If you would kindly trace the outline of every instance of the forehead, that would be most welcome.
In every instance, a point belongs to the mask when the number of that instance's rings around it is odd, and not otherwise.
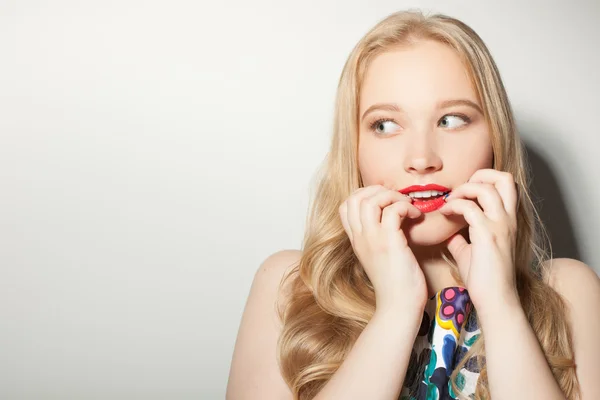
[[[400,48],[385,52],[375,57],[367,69],[361,90],[360,107],[360,115],[371,105],[375,103],[386,102],[396,103],[403,109],[408,111],[429,108],[439,101],[462,98],[478,103],[476,93],[471,84],[467,70],[454,50],[443,44],[432,41],[424,41],[409,47]]]

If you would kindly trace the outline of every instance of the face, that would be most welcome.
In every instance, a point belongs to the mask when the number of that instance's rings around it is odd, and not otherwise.
[[[492,168],[493,154],[488,127],[475,91],[470,82],[466,69],[452,49],[435,41],[424,41],[413,46],[382,53],[373,60],[367,70],[361,90],[359,113],[359,167],[364,186],[379,184],[394,190],[401,190],[413,185],[436,184],[452,189],[468,181],[472,174],[479,169]],[[419,219],[404,221],[402,226],[410,246],[431,246],[442,242],[467,225],[463,217],[456,215],[447,217],[435,210],[424,212]],[[372,108],[381,103],[394,104],[397,111],[390,107]],[[467,102],[448,102],[461,99]]]

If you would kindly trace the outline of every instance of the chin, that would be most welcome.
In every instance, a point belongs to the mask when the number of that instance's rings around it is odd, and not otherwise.
[[[417,219],[408,219],[403,222],[404,226],[403,229],[407,239],[409,246],[435,246],[447,240],[454,234],[464,228],[468,225],[462,216],[457,215],[448,217],[436,211],[428,213],[426,213]]]

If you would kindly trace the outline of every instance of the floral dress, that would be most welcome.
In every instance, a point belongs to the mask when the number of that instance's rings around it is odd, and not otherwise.
[[[478,338],[481,332],[477,324],[476,313],[466,289],[461,287],[448,287],[436,293],[429,299],[425,308],[422,323],[412,351],[406,376],[399,400],[453,400],[458,397],[453,390],[449,378],[455,367]],[[468,397],[473,398],[480,371],[476,358],[468,360],[457,376],[456,383],[461,392]]]

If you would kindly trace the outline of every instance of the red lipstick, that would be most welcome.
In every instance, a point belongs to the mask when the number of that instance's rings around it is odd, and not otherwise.
[[[413,198],[412,204],[422,212],[426,213],[434,211],[442,207],[445,203],[445,194],[449,193],[451,189],[444,186],[439,185],[435,184],[427,184],[425,185],[413,185],[400,190],[398,191],[401,193],[407,195],[412,192],[416,192],[430,190],[434,190],[439,191],[444,193],[444,195],[433,198],[425,199],[417,198]]]
[[[433,190],[444,192],[448,192],[452,190],[451,189],[444,186],[439,185],[435,184],[428,184],[424,185],[413,185],[400,190],[398,191],[403,194],[408,194],[412,192],[418,191]]]

